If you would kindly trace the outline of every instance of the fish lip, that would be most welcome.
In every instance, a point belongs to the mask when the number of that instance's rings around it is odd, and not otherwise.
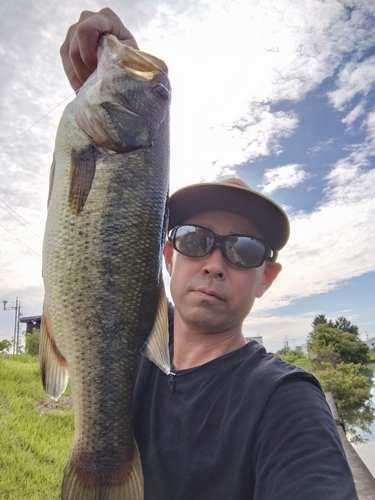
[[[193,292],[198,292],[206,294],[206,295],[214,297],[222,301],[224,301],[224,299],[216,290],[207,288],[198,288],[193,290],[195,291]]]

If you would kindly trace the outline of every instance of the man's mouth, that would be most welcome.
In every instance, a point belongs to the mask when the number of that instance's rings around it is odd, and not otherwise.
[[[204,296],[215,298],[219,300],[224,300],[222,296],[215,290],[206,288],[201,288],[193,290],[199,294],[203,294],[201,295]]]

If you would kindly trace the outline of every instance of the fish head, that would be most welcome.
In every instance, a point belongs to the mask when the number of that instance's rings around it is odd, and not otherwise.
[[[168,123],[171,89],[168,77],[168,68],[163,61],[151,55],[122,44],[112,35],[107,35],[101,38],[98,53],[98,67],[78,93],[74,105],[74,115],[79,126],[93,141],[97,146],[119,152],[126,152],[141,148],[151,147],[161,134],[162,125]]]

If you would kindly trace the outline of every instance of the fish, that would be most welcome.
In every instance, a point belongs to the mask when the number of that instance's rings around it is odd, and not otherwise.
[[[61,500],[144,500],[144,491],[141,461],[132,426],[131,409],[138,357],[142,352],[166,373],[170,372],[168,337],[167,301],[162,276],[162,260],[168,222],[169,158],[169,114],[171,90],[166,63],[156,57],[121,44],[112,34],[101,38],[98,51],[98,67],[64,110],[57,131],[50,177],[48,208],[43,245],[42,273],[44,284],[44,296],[39,357],[43,386],[47,395],[57,400],[65,390],[70,379],[73,403],[75,430],[72,446],[62,482]]]

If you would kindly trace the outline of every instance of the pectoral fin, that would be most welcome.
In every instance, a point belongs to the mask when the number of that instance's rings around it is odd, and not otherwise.
[[[149,336],[141,350],[142,354],[153,362],[163,371],[167,374],[170,374],[171,368],[169,350],[168,310],[167,300],[163,283],[161,280],[158,308],[153,328]]]
[[[47,395],[56,400],[58,400],[67,387],[68,381],[68,374],[67,363],[64,357],[59,350],[52,335],[50,322],[47,308],[44,303],[40,334],[39,359],[43,385],[45,391]]]
[[[93,146],[89,146],[81,151],[72,150],[71,157],[70,185],[69,190],[69,200],[68,200],[70,208],[75,215],[78,215],[84,208],[94,178],[96,167],[97,149]]]

